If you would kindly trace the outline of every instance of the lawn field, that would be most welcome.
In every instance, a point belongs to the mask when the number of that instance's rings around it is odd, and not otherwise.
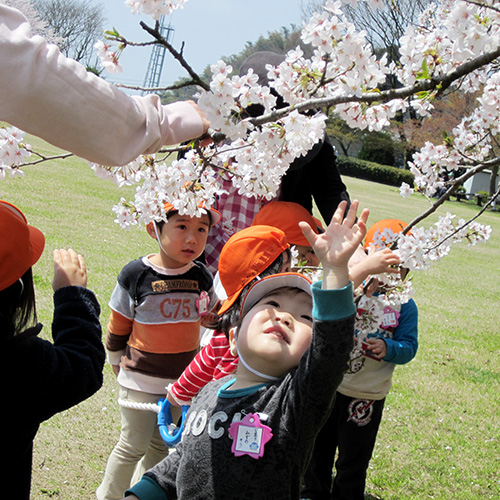
[[[415,300],[419,308],[419,350],[413,362],[396,369],[368,476],[367,490],[370,499],[389,500],[441,499],[476,500],[500,498],[500,324],[500,212],[486,212],[479,220],[493,227],[492,239],[485,245],[470,248],[464,243],[453,248],[450,255],[427,271],[414,274]],[[154,242],[142,228],[122,229],[115,223],[112,207],[122,196],[131,197],[135,188],[119,189],[110,182],[96,178],[86,163],[76,157],[25,168],[25,177],[0,181],[0,197],[20,206],[31,224],[44,231],[47,240],[44,254],[34,268],[39,319],[45,326],[43,336],[49,339],[52,314],[52,249],[72,247],[85,257],[89,274],[89,288],[94,290],[102,306],[101,320],[104,332],[109,310],[107,303],[119,271],[128,261],[157,250]],[[36,437],[33,465],[32,500],[53,498],[83,500],[95,498],[94,493],[102,478],[107,458],[119,435],[120,415],[117,399],[117,386],[111,370],[107,364],[103,388],[90,399],[44,423]],[[371,210],[370,222],[385,218],[399,218],[409,222],[427,208],[428,202],[417,194],[404,201],[396,188],[345,177],[350,195]],[[478,208],[473,204],[447,202],[440,212],[449,211],[465,218],[472,218]],[[38,139],[30,138],[32,145],[48,153],[54,150]],[[4,402],[4,411],[15,411]]]

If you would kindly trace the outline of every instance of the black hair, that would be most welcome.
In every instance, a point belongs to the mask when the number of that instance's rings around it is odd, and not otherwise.
[[[244,298],[249,289],[258,279],[258,278],[255,278],[245,286],[239,296],[228,310],[219,316],[216,328],[221,331],[228,337],[231,328],[238,324],[239,320],[241,306]],[[287,253],[289,259],[291,255],[290,249],[287,249],[277,257],[265,270],[260,273],[259,278],[264,278],[264,277],[282,272],[282,269],[284,261],[284,253]]]
[[[159,232],[160,232],[160,234],[164,224],[168,221],[170,217],[179,213],[177,210],[171,210],[166,213],[165,217],[166,218],[159,221],[154,221]],[[212,227],[212,214],[209,209],[206,212],[209,218],[209,226]]]
[[[32,269],[30,267],[20,279],[10,286],[0,292],[0,316],[1,334],[4,340],[18,334],[30,327],[35,325],[37,321],[34,287],[33,282]]]

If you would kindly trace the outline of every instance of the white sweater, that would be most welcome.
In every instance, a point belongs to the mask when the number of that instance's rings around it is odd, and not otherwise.
[[[175,144],[200,136],[203,132],[203,122],[195,108],[186,102],[179,102],[164,106],[157,95],[129,96],[111,84],[89,72],[80,64],[62,55],[56,46],[47,43],[41,36],[31,36],[30,25],[19,11],[0,3],[0,121],[5,121],[29,133],[39,136],[54,145],[91,161],[105,165],[124,165],[142,154],[154,153],[164,145]]]

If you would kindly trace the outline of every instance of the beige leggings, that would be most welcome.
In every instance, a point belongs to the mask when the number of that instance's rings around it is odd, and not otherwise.
[[[123,499],[125,491],[141,479],[142,475],[168,455],[168,449],[160,435],[157,424],[157,413],[153,411],[121,407],[121,430],[119,440],[108,459],[104,478],[96,493],[98,500],[114,500]],[[157,403],[160,398],[166,396],[146,393],[120,387],[119,396],[123,400],[140,403]],[[173,421],[176,422],[181,413],[180,408],[172,407]]]

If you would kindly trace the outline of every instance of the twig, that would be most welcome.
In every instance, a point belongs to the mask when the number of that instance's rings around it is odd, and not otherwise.
[[[500,157],[496,158],[480,164],[473,168],[468,169],[466,173],[454,180],[452,186],[427,210],[411,221],[409,225],[404,228],[401,234],[406,234],[421,221],[423,220],[433,213],[458,190],[461,184],[478,173],[486,169],[500,164]]]
[[[38,160],[27,162],[25,162],[21,165],[22,167],[36,165],[43,162],[53,160],[60,159],[64,159],[75,155],[72,153],[66,153],[58,155],[49,156],[47,157],[38,152],[27,149],[30,153],[37,155],[39,158]]]
[[[193,84],[201,87],[208,92],[210,89],[209,85],[203,81],[187,62],[182,54],[183,44],[180,52],[178,52],[162,35],[156,27],[152,28],[142,21],[141,20],[140,26],[147,32],[156,39],[157,43],[158,43],[166,48],[188,73],[193,80]]]

